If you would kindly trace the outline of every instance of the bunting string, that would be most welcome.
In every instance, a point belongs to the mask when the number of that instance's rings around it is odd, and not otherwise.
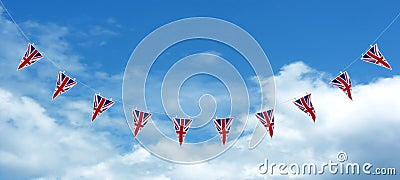
[[[383,35],[396,21],[399,17],[400,15],[400,11],[392,20],[382,31],[375,39],[376,40],[372,41],[371,46],[377,42]],[[340,72],[341,75],[342,71],[346,71],[348,69],[355,63],[361,59],[362,55],[359,55],[341,71]],[[297,98],[291,98],[278,103],[276,104],[278,105],[286,103]],[[369,50],[371,48],[369,47],[362,52],[365,52]],[[298,99],[300,97],[299,95]]]
[[[396,21],[400,15],[400,11],[372,42],[370,47],[365,50],[361,56],[359,56],[345,67],[336,78],[329,83],[339,88],[352,100],[351,89],[352,85],[349,74],[345,71],[361,58],[361,60],[375,64],[386,68],[391,69],[390,65],[379,50],[377,44],[375,44]],[[123,104],[122,100],[118,99],[108,99],[100,95],[98,90],[78,79],[71,79],[70,77],[63,73],[64,68],[60,67],[52,58],[46,55],[46,59],[56,68],[60,71],[53,99],[62,93],[71,89],[77,82],[95,93],[93,102],[94,104],[92,118],[92,122],[102,113],[111,107],[116,102]],[[275,104],[275,107],[265,111],[256,113],[255,115],[266,129],[272,138],[275,121],[274,118],[274,108],[275,108],[280,105],[291,101],[302,111],[311,117],[315,123],[316,117],[316,113],[313,105],[311,101],[311,93],[307,93],[305,95],[283,101]],[[41,53],[33,46],[32,42],[15,20],[4,4],[2,0],[0,0],[1,5],[3,9],[24,39],[28,42],[28,49],[17,70],[30,66],[38,60],[43,57],[43,53]],[[134,124],[135,128],[134,133],[135,138],[148,121],[152,114],[163,115],[169,115],[164,112],[160,112],[156,111],[144,112],[135,108],[132,112],[134,117]],[[181,118],[175,117],[173,121],[178,138],[179,144],[182,145],[184,141],[184,137],[192,121],[192,117],[186,118]],[[222,144],[226,143],[228,134],[234,118],[215,118],[214,123],[221,138]],[[230,114],[230,117],[242,115],[240,114]],[[74,78],[79,77],[73,74],[67,73]]]
[[[15,20],[11,14],[5,6],[2,0],[0,0],[2,7],[10,19],[17,29],[18,31],[28,43],[33,43],[30,39],[26,34]],[[98,91],[84,82],[80,80],[76,79],[75,81],[89,89],[95,93],[96,93],[100,92]],[[58,66],[57,63],[54,62],[50,56],[46,55],[46,59],[56,68],[60,71],[63,71],[64,69]],[[69,72],[68,74],[72,76],[73,77],[77,77],[76,75]],[[35,45],[36,47],[40,47],[38,49],[41,47],[36,44]],[[40,52],[43,54],[45,54],[45,52]]]

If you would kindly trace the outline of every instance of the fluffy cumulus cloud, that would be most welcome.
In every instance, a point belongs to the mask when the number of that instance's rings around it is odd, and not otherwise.
[[[277,98],[279,103],[276,108],[276,122],[274,138],[265,138],[255,150],[248,150],[249,135],[244,136],[228,151],[215,159],[204,163],[192,165],[182,165],[174,164],[158,159],[139,146],[134,146],[131,151],[122,153],[118,152],[109,137],[100,132],[94,132],[87,128],[78,129],[56,123],[55,119],[47,114],[46,110],[36,101],[27,97],[19,97],[6,90],[0,90],[1,102],[1,158],[2,176],[8,178],[48,178],[121,179],[137,178],[142,179],[182,179],[186,178],[233,179],[239,178],[256,179],[270,176],[257,174],[257,166],[267,158],[270,162],[299,163],[308,162],[321,163],[336,159],[336,153],[340,151],[346,151],[351,162],[370,162],[377,166],[384,167],[399,167],[399,163],[394,160],[399,158],[396,152],[400,149],[399,145],[394,143],[398,138],[396,134],[396,129],[400,128],[399,115],[395,110],[400,108],[400,103],[394,98],[399,90],[400,76],[376,80],[368,84],[355,85],[353,89],[354,101],[349,100],[340,90],[330,86],[326,82],[325,75],[300,62],[296,62],[283,67],[276,76]],[[317,112],[317,119],[314,124],[309,117],[301,112],[289,102],[283,101],[289,97],[296,97],[304,93],[293,87],[300,87],[304,91],[311,92],[313,102]],[[287,178],[275,175],[268,178]],[[257,121],[251,116],[250,121]]]
[[[32,99],[27,97],[18,97],[7,91],[0,89],[0,97],[2,101],[0,105],[1,110],[0,115],[1,120],[0,125],[2,131],[0,132],[2,139],[0,142],[1,146],[0,155],[1,176],[6,179],[35,177],[39,177],[48,174],[58,174],[70,166],[76,166],[94,163],[115,153],[115,150],[110,142],[100,133],[95,136],[88,128],[77,129],[73,129],[57,124],[55,119],[49,117],[45,109],[39,103]]]

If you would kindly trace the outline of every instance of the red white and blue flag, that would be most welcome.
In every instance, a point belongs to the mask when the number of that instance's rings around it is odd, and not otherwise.
[[[174,118],[173,123],[174,121],[174,125],[178,139],[180,145],[182,145],[183,142],[189,128],[192,122],[192,120],[191,119],[179,118]]]
[[[56,85],[55,90],[52,97],[53,101],[58,95],[60,95],[64,93],[70,89],[74,86],[76,85],[76,83],[75,79],[72,79],[63,72],[60,71],[58,75],[58,77]]]
[[[133,133],[135,138],[141,129],[142,130],[147,123],[149,118],[150,118],[152,114],[148,113],[149,112],[144,112],[134,109],[132,113],[133,113],[134,121],[134,129]]]
[[[223,144],[225,144],[227,139],[228,133],[229,135],[231,125],[233,120],[233,118],[218,118],[214,120],[214,123],[221,138]]]
[[[43,58],[43,57],[39,51],[33,46],[33,44],[28,43],[28,47],[26,52],[25,54],[22,58],[17,70],[19,70],[29,66],[33,64],[40,59]]]
[[[100,115],[105,111],[111,107],[114,103],[111,98],[109,100],[103,97],[98,94],[95,94],[94,97],[93,107],[92,122]]]
[[[295,100],[293,103],[301,110],[310,116],[313,120],[315,122],[316,117],[315,110],[312,104],[311,99],[311,94],[308,94],[305,96]]]
[[[274,109],[270,109],[272,110],[265,111],[258,113],[256,113],[256,116],[264,126],[267,130],[269,132],[271,139],[273,135],[274,125]]]
[[[347,96],[352,100],[352,96],[351,91],[352,84],[349,76],[347,72],[346,71],[342,73],[330,82],[333,86],[337,86],[338,87],[343,91],[344,91]]]
[[[377,44],[374,44],[364,55],[363,53],[361,60],[375,64],[386,68],[392,70],[392,69],[388,62],[381,53],[378,48]]]

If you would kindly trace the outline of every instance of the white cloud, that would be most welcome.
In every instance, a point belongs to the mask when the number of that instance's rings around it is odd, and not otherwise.
[[[105,158],[116,152],[110,142],[106,139],[102,133],[96,133],[96,137],[88,128],[68,128],[57,124],[56,120],[48,116],[46,110],[39,104],[32,99],[27,97],[17,97],[7,91],[0,89],[0,107],[3,111],[0,111],[0,119],[2,119],[0,124],[1,132],[0,164],[2,173],[6,177],[30,178],[47,174],[57,174],[69,167],[102,161]],[[19,172],[19,169],[24,169],[24,173]]]

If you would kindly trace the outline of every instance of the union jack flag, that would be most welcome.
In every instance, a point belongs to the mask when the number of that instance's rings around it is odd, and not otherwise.
[[[351,90],[352,84],[349,76],[347,72],[346,71],[342,73],[330,82],[333,86],[337,86],[338,87],[345,92],[348,97],[352,100]]]
[[[274,109],[270,109],[272,110],[265,111],[258,113],[256,113],[256,116],[264,126],[269,132],[271,139],[273,135],[274,125],[274,117],[273,112],[274,114]]]
[[[151,114],[149,113],[143,112],[135,109],[132,113],[133,113],[134,121],[134,137],[136,137],[140,130],[147,124],[148,120],[151,116]]]
[[[33,46],[33,44],[28,43],[28,47],[26,52],[24,56],[22,58],[17,70],[19,70],[29,66],[33,64],[40,59],[43,58],[43,57],[39,51]]]
[[[361,60],[375,64],[386,68],[392,70],[391,66],[389,64],[382,54],[381,53],[378,48],[377,44],[374,44],[364,55],[363,53]]]
[[[190,125],[191,125],[192,121],[191,119],[179,118],[174,118],[174,120],[173,120],[177,136],[178,136],[178,140],[180,144],[181,146],[182,144],[185,136],[188,130]]]
[[[53,95],[52,98],[53,100],[59,95],[64,93],[70,89],[74,86],[76,85],[76,83],[75,79],[71,79],[70,77],[66,75],[62,72],[60,71],[58,75],[58,77],[55,90]]]
[[[230,131],[231,123],[232,125],[233,118],[218,118],[220,119],[215,119],[214,121],[215,127],[216,125],[217,130],[220,135],[223,144],[225,144],[226,143],[227,137]]]
[[[314,108],[311,102],[311,94],[308,94],[305,96],[295,100],[293,103],[301,110],[310,116],[313,120],[315,122],[316,117]]]
[[[102,113],[111,107],[114,103],[111,98],[109,100],[103,97],[98,94],[95,94],[94,96],[93,111],[92,118],[92,122]]]

